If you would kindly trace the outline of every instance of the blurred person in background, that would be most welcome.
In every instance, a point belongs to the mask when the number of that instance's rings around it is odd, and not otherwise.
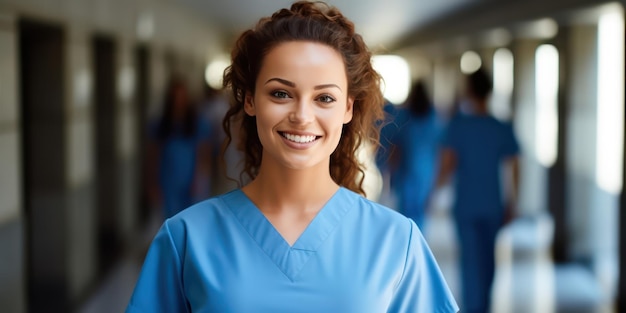
[[[500,122],[488,113],[488,99],[492,90],[492,80],[483,68],[465,77],[465,95],[462,110],[455,115],[447,126],[442,144],[441,165],[437,186],[443,186],[453,174],[455,191],[453,211],[459,243],[461,268],[462,312],[475,313],[488,313],[491,300],[491,290],[495,269],[495,244],[498,231],[513,218],[514,206],[516,202],[519,171],[518,159],[519,147],[511,124]],[[503,164],[509,167],[513,175],[505,175],[513,180],[510,184],[514,189],[510,199],[503,201],[502,192],[501,171]]]
[[[392,184],[397,195],[398,207],[399,212],[414,220],[419,227],[424,231],[424,220],[430,195],[434,188],[437,174],[440,142],[443,126],[428,95],[424,82],[418,80],[413,85],[405,106],[401,109],[402,123],[394,139],[395,145],[393,161],[397,168],[393,171]]]
[[[126,312],[429,312],[456,312],[458,308],[427,244],[413,221],[364,197],[363,167],[355,154],[365,140],[377,144],[379,134],[376,122],[382,115],[383,100],[379,84],[381,76],[372,68],[370,51],[352,23],[335,8],[320,2],[301,1],[260,20],[255,27],[244,32],[235,43],[232,53],[232,65],[225,71],[224,84],[232,90],[233,102],[223,121],[228,142],[235,138],[238,146],[244,153],[244,172],[251,180],[244,186],[195,205],[166,220],[152,243]],[[232,138],[231,125],[240,130],[240,137]]]
[[[220,89],[216,89],[204,82],[204,97],[200,103],[201,113],[206,121],[208,121],[211,128],[210,152],[211,158],[211,195],[217,195],[231,190],[237,187],[236,182],[230,177],[237,177],[241,168],[240,164],[243,158],[240,152],[236,149],[231,147],[225,153],[225,158],[220,158],[226,134],[222,126],[222,121],[229,107],[228,98],[225,90]],[[236,138],[236,129],[230,129]],[[224,159],[228,161],[224,163]]]
[[[381,191],[380,202],[385,205],[397,210],[397,194],[395,191],[394,179],[396,175],[395,171],[398,169],[397,162],[397,155],[396,148],[397,140],[400,130],[406,122],[406,114],[401,114],[402,111],[399,106],[385,99],[383,119],[379,123],[381,128],[379,145],[375,155],[375,162],[381,176],[383,187]]]
[[[202,197],[208,197],[208,190],[210,175],[210,167],[211,153],[210,142],[211,130],[209,124],[198,112],[190,97],[188,87],[185,80],[178,76],[172,76],[169,81],[166,89],[161,116],[150,127],[151,140],[148,153],[151,174],[148,182],[152,205],[160,205],[163,209],[163,218],[170,218]]]

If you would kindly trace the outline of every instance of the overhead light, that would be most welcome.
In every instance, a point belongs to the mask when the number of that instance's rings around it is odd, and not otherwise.
[[[394,104],[402,104],[408,96],[410,90],[411,80],[410,69],[407,61],[402,57],[395,55],[377,55],[372,58],[372,65],[377,72],[382,76],[383,81],[381,87],[385,99]]]
[[[496,28],[485,33],[485,40],[487,44],[492,46],[499,47],[505,46],[509,44],[512,40],[512,36],[510,31],[504,28]]]
[[[480,57],[476,52],[472,51],[466,51],[462,56],[460,62],[460,68],[462,73],[466,74],[470,74],[478,70],[482,65],[482,61]]]
[[[556,21],[550,18],[545,18],[530,22],[524,24],[519,28],[519,32],[518,36],[524,38],[547,39],[553,38],[557,35],[558,31],[558,25]]]
[[[230,61],[227,55],[219,55],[210,62],[205,69],[205,80],[207,84],[211,87],[215,89],[222,89],[223,76],[224,70],[230,65]]]
[[[138,15],[136,27],[137,37],[141,40],[149,40],[153,38],[154,32],[154,15],[150,12],[143,12]]]

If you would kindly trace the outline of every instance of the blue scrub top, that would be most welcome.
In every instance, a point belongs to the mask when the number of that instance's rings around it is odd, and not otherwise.
[[[490,217],[499,221],[503,212],[503,201],[501,191],[500,169],[504,159],[518,155],[519,151],[519,146],[514,134],[513,128],[510,123],[503,123],[488,115],[468,115],[459,113],[450,122],[443,141],[443,146],[452,149],[455,153],[457,160],[455,180],[456,197],[455,202],[455,213],[459,218],[478,217]]]
[[[458,308],[426,243],[415,223],[398,213],[368,200],[346,188],[340,188],[316,216],[294,244],[290,246],[246,195],[239,189],[197,204],[166,220],[150,247],[138,281],[126,312],[257,312],[261,313],[298,312],[340,312],[344,313],[383,312],[456,312]]]

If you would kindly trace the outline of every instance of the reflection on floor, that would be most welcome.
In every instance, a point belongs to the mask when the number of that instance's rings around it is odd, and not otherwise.
[[[550,250],[553,232],[551,218],[547,215],[540,214],[536,216],[519,218],[501,230],[498,238],[496,252],[497,269],[492,292],[493,303],[491,312],[496,313],[606,313],[613,312],[610,297],[604,296],[599,284],[588,268],[578,264],[554,265],[550,257]],[[424,233],[456,298],[461,302],[456,236],[453,223],[446,211],[435,211],[431,216]]]
[[[93,297],[88,301],[84,307],[79,310],[80,313],[99,313],[124,312],[125,309],[135,284],[136,279],[139,273],[140,265],[136,260],[130,258],[120,261],[108,277],[102,284]]]
[[[158,215],[154,215],[147,225],[138,235],[135,242],[131,244],[131,248],[128,254],[118,262],[105,280],[101,284],[94,294],[76,313],[101,313],[124,312],[131,295],[141,268],[146,250],[161,224],[161,217]]]
[[[602,295],[596,279],[585,267],[578,265],[553,266],[549,256],[549,250],[551,242],[552,226],[550,218],[544,215],[533,217],[521,218],[513,222],[502,231],[498,239],[496,255],[497,267],[493,291],[492,313],[606,313],[613,312],[610,308],[611,301]],[[102,284],[96,294],[80,309],[79,313],[123,312],[129,299],[141,266],[141,259],[136,256],[131,256],[119,262],[116,268]],[[432,213],[423,231],[455,296],[460,300],[457,248],[454,226],[446,211],[439,210]],[[142,236],[140,242],[147,245],[158,227],[158,221],[154,221],[153,225]]]

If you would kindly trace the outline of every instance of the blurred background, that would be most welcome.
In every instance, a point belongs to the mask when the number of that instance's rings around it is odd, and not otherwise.
[[[230,48],[238,34],[259,19],[292,2],[283,0],[0,0],[0,312],[123,312],[132,291],[146,248],[168,211],[236,187],[222,173],[217,154],[226,99],[220,85],[222,70],[228,65]],[[626,312],[626,277],[619,276],[626,263],[626,238],[623,189],[624,179],[625,33],[623,2],[588,0],[451,0],[429,1],[393,0],[330,0],[352,20],[375,54],[374,66],[383,74],[385,96],[393,107],[403,107],[414,81],[423,81],[438,115],[446,122],[461,108],[462,76],[482,68],[491,74],[495,83],[488,110],[500,121],[511,123],[520,145],[520,180],[516,219],[498,233],[491,312]],[[423,230],[455,295],[459,298],[458,244],[449,212],[454,194],[450,185],[433,191]],[[398,202],[384,170],[371,167],[368,178],[370,197],[395,209]],[[227,172],[237,179],[239,154],[229,150]],[[161,178],[166,170],[180,174],[180,184]],[[183,198],[165,188],[191,190]]]

